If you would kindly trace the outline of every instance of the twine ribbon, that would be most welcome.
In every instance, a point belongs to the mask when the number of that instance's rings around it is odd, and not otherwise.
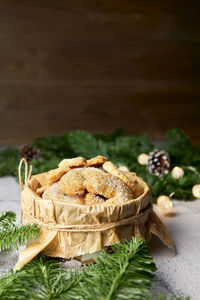
[[[148,214],[152,212],[153,210],[152,204],[150,208],[149,208],[145,211],[137,215],[132,216],[128,218],[114,222],[103,224],[87,225],[67,225],[51,224],[47,224],[38,220],[25,212],[23,214],[27,216],[29,218],[35,223],[44,227],[51,230],[64,232],[99,232],[114,228],[119,226],[126,225],[133,223],[135,220]]]
[[[20,186],[21,191],[23,190],[24,186],[26,186],[28,181],[30,180],[32,172],[32,166],[31,164],[30,168],[28,172],[28,164],[26,159],[24,158],[23,157],[20,161],[18,168],[18,175]],[[23,183],[21,172],[22,166],[24,162],[25,166],[25,182]]]
[[[20,161],[18,168],[18,175],[20,187],[21,191],[22,191],[24,187],[26,187],[28,181],[30,180],[32,171],[32,166],[31,164],[30,168],[28,172],[28,164],[26,159],[24,158],[23,157]],[[24,162],[25,166],[25,180],[23,184],[23,182],[21,172],[22,174],[22,166]],[[20,221],[20,223],[22,223],[22,219],[23,213],[22,207],[21,205]]]

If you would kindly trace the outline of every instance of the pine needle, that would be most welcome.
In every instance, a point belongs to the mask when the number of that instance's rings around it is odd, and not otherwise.
[[[7,211],[9,212],[2,213],[0,217],[0,251],[4,250],[8,251],[14,248],[18,249],[18,245],[19,246],[23,245],[29,238],[31,240],[36,238],[38,236],[39,232],[39,228],[36,224],[30,225],[29,224],[25,225],[15,225],[16,217],[15,213],[11,211]]]

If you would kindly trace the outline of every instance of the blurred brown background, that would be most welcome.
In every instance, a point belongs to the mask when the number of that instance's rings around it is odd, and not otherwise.
[[[136,134],[149,133],[153,139],[162,139],[166,130],[172,127],[179,127],[189,134],[195,143],[200,144],[200,17],[200,1],[188,0],[151,0],[107,0],[95,1],[91,0],[75,1],[60,0],[20,1],[1,0],[0,5],[0,144],[15,144],[29,141],[38,136],[53,134],[60,134],[66,130],[83,129],[93,132],[103,132],[108,133],[117,127],[124,127],[128,134]]]

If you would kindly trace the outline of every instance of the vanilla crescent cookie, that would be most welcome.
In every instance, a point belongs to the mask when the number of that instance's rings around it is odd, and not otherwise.
[[[101,167],[107,160],[105,157],[101,156],[97,156],[93,158],[92,158],[89,160],[87,160],[87,167]]]
[[[66,172],[67,171],[62,168],[55,168],[57,169],[50,170],[48,173],[48,182],[50,185],[58,181]]]
[[[119,178],[100,169],[92,167],[85,168],[79,168],[73,169],[64,175],[62,177],[59,183],[60,187],[64,194],[72,195],[82,190],[85,191],[86,189],[88,193],[99,194],[107,198],[115,198],[117,203],[123,203],[128,201],[134,198],[134,195],[130,188]]]
[[[82,195],[65,195],[60,188],[59,183],[60,182],[57,182],[46,188],[42,196],[43,199],[50,200],[57,200],[66,201],[72,203],[81,204],[85,204],[84,196]]]
[[[87,162],[85,158],[81,157],[75,157],[77,158],[68,159],[64,159],[60,162],[58,166],[60,167],[58,168],[66,169],[67,172],[70,168],[78,167],[82,167],[86,166]]]
[[[72,168],[79,167],[84,167],[87,163],[87,161],[82,157],[76,157],[78,158],[66,159],[62,160],[59,164],[58,168],[51,170],[48,173],[48,182],[50,185],[60,180],[61,177]]]
[[[118,169],[112,162],[108,161],[103,164],[103,169],[109,173],[121,179],[133,192],[134,194],[135,188],[135,183],[128,178],[124,173],[124,172]]]

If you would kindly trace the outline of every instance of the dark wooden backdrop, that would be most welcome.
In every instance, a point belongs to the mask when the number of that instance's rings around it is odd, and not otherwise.
[[[196,143],[200,143],[200,16],[200,1],[188,0],[88,0],[31,0],[16,1],[0,0],[0,144],[13,144],[27,142],[38,136],[52,134],[59,134],[65,131],[80,128],[95,132],[103,131],[107,133],[116,127],[124,127],[129,134],[149,133],[153,139],[163,138],[164,132],[171,127],[178,126],[191,136]]]

